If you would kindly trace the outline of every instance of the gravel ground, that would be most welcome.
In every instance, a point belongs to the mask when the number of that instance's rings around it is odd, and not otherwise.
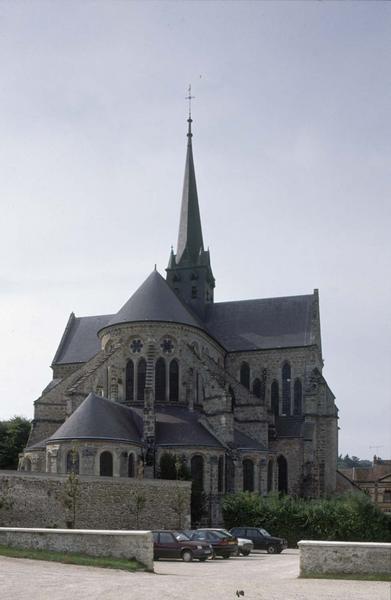
[[[237,600],[236,590],[244,590],[244,600],[391,600],[391,583],[338,580],[298,580],[299,555],[297,550],[288,550],[279,555],[255,554],[248,557],[234,558],[229,560],[217,559],[213,561],[185,563],[178,561],[159,561],[155,563],[155,574],[141,572],[129,573],[122,571],[10,558],[0,557],[0,600],[7,600],[190,600]]]

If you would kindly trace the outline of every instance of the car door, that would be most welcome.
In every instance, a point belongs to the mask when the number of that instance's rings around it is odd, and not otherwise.
[[[176,558],[180,556],[179,546],[177,541],[174,535],[170,532],[160,532],[159,537],[159,550],[161,558]]]
[[[264,538],[257,528],[248,528],[246,532],[246,537],[247,537],[253,541],[254,545],[254,549],[265,549],[266,546]]]

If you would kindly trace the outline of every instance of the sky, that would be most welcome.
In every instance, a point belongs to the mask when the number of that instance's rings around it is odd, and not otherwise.
[[[157,265],[163,276],[171,246],[176,246],[186,145],[187,87],[192,84],[193,147],[205,246],[209,246],[216,283],[215,301],[308,294],[319,287],[325,376],[337,399],[340,431],[339,452],[366,458],[376,455],[391,458],[391,286],[390,282],[391,180],[391,2],[217,2],[41,1],[29,2],[0,0],[0,314],[2,337],[0,348],[0,420],[16,415],[33,416],[33,403],[52,377],[50,366],[70,312],[80,316],[115,313]]]

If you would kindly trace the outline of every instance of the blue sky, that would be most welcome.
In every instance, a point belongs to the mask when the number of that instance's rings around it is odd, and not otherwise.
[[[340,414],[340,451],[364,457],[391,456],[390,342],[391,100],[391,4],[384,2],[241,2],[0,2],[0,192],[2,232],[0,243],[0,304],[2,328],[0,393],[2,398],[0,419],[19,414],[32,417],[32,404],[51,377],[49,366],[71,310],[78,316],[116,312],[155,266],[164,274],[171,244],[176,245],[185,152],[186,90],[190,81],[193,87],[194,152],[205,245],[210,245],[217,301],[309,293],[319,287],[326,377],[337,398]]]

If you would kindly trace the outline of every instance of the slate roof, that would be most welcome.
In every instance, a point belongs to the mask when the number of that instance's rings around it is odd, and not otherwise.
[[[119,311],[119,312],[110,319],[107,325],[114,325],[122,323],[145,321],[157,321],[181,323],[198,327],[202,327],[201,323],[181,301],[170,287],[164,278],[155,270],[149,276]]]
[[[313,295],[296,296],[217,303],[208,305],[205,325],[208,332],[221,343],[227,351],[244,351],[273,348],[305,346],[311,344],[311,314]]]
[[[240,450],[258,450],[267,451],[266,447],[258,442],[249,437],[245,434],[235,429],[234,432],[234,443],[236,447]]]
[[[161,321],[182,323],[206,329],[227,351],[248,351],[262,349],[305,346],[311,344],[311,315],[313,295],[307,295],[217,303],[208,306],[205,325],[183,304],[158,272],[154,271],[116,315],[93,316],[77,318],[72,314],[52,364],[83,363],[93,357],[100,349],[98,331],[108,325],[136,321]]]
[[[160,446],[182,446],[187,447],[191,446],[221,448],[223,447],[219,442],[199,421],[199,413],[195,411],[189,411],[186,407],[166,406],[157,405],[156,408],[156,444]],[[132,410],[139,413],[142,418],[142,408],[133,408]]]
[[[108,315],[81,317],[75,317],[73,312],[70,317],[59,346],[52,363],[53,364],[84,363],[94,356],[100,349],[100,342],[97,333],[102,328],[109,322],[113,315]]]
[[[137,417],[135,418],[130,409],[103,397],[90,393],[77,409],[72,414],[47,441],[48,443],[72,439],[102,440],[132,442],[137,444],[141,443],[140,423]]]

